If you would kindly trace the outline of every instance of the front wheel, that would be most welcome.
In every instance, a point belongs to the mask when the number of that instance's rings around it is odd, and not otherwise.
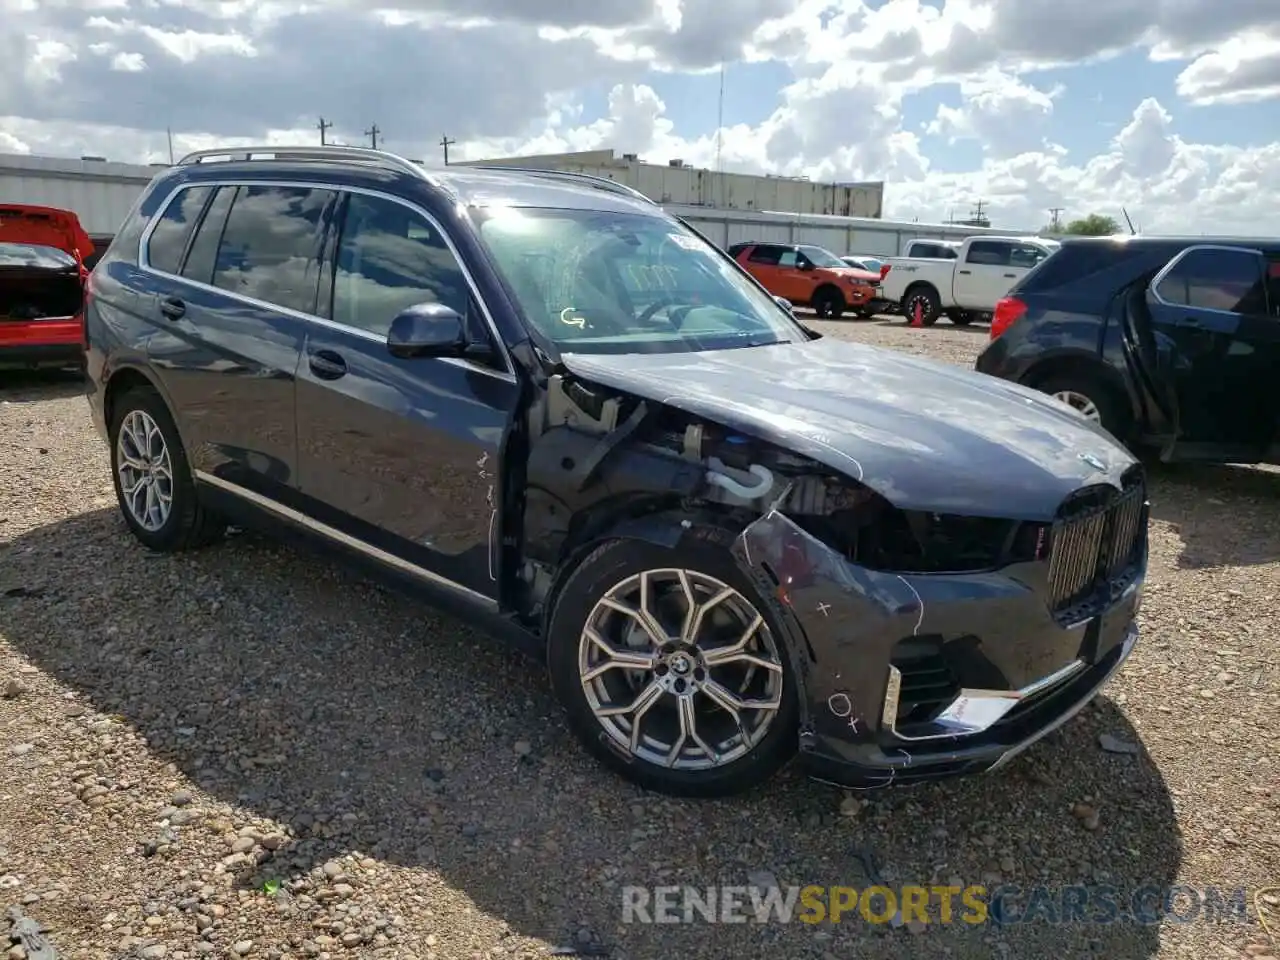
[[[138,540],[152,550],[168,552],[202,545],[216,539],[226,527],[199,502],[189,465],[175,424],[162,398],[152,389],[134,388],[114,402],[109,430],[113,481],[124,519]]]
[[[739,793],[768,780],[796,751],[797,692],[783,641],[768,611],[723,544],[687,536],[677,550],[633,540],[607,540],[580,563],[561,592],[551,618],[548,651],[552,683],[576,735],[600,762],[642,787],[670,795],[712,797]]]
[[[820,318],[829,319],[839,319],[846,307],[843,295],[836,289],[822,289],[815,294],[812,303],[813,308]]]

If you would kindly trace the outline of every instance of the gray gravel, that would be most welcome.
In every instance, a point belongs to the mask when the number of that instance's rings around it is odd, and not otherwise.
[[[1156,471],[1151,572],[1140,646],[1119,681],[1077,720],[997,775],[879,794],[864,803],[790,773],[748,798],[699,804],[646,796],[597,769],[569,738],[538,666],[460,623],[352,575],[317,553],[243,534],[195,555],[152,557],[127,534],[113,500],[105,455],[74,380],[0,374],[0,755],[8,775],[0,792],[0,907],[20,903],[67,956],[78,958],[309,957],[541,957],[568,945],[615,958],[1001,957],[1228,958],[1272,950],[1260,925],[933,927],[911,931],[869,926],[621,925],[622,884],[868,884],[854,848],[870,844],[890,882],[1142,883],[1263,887],[1280,881],[1277,724],[1280,694],[1272,616],[1280,586],[1280,478],[1275,471],[1224,467]],[[969,364],[985,340],[985,328],[914,330],[875,321],[820,324],[826,332]]]

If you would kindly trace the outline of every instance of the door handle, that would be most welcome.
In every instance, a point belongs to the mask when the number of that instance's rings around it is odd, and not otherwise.
[[[963,269],[958,271],[959,274],[967,275],[971,275],[971,270],[965,269]]]
[[[328,350],[319,350],[309,356],[309,363],[311,371],[321,380],[337,380],[347,373],[347,366],[344,359],[338,353]]]
[[[177,297],[168,297],[161,300],[160,305],[160,312],[166,318],[172,320],[176,320],[182,317],[185,313],[185,305],[184,301]]]

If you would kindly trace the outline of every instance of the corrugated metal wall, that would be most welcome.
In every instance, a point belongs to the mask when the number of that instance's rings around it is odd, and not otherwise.
[[[115,234],[140,193],[157,170],[146,166],[81,160],[67,160],[16,155],[0,155],[0,201],[50,206],[74,211],[89,234]]]

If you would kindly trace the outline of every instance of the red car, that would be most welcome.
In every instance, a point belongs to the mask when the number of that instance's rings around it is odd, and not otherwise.
[[[73,212],[54,208],[0,203],[0,368],[68,367],[79,366],[83,363],[83,305],[88,272],[83,261],[94,253],[94,245]]]

